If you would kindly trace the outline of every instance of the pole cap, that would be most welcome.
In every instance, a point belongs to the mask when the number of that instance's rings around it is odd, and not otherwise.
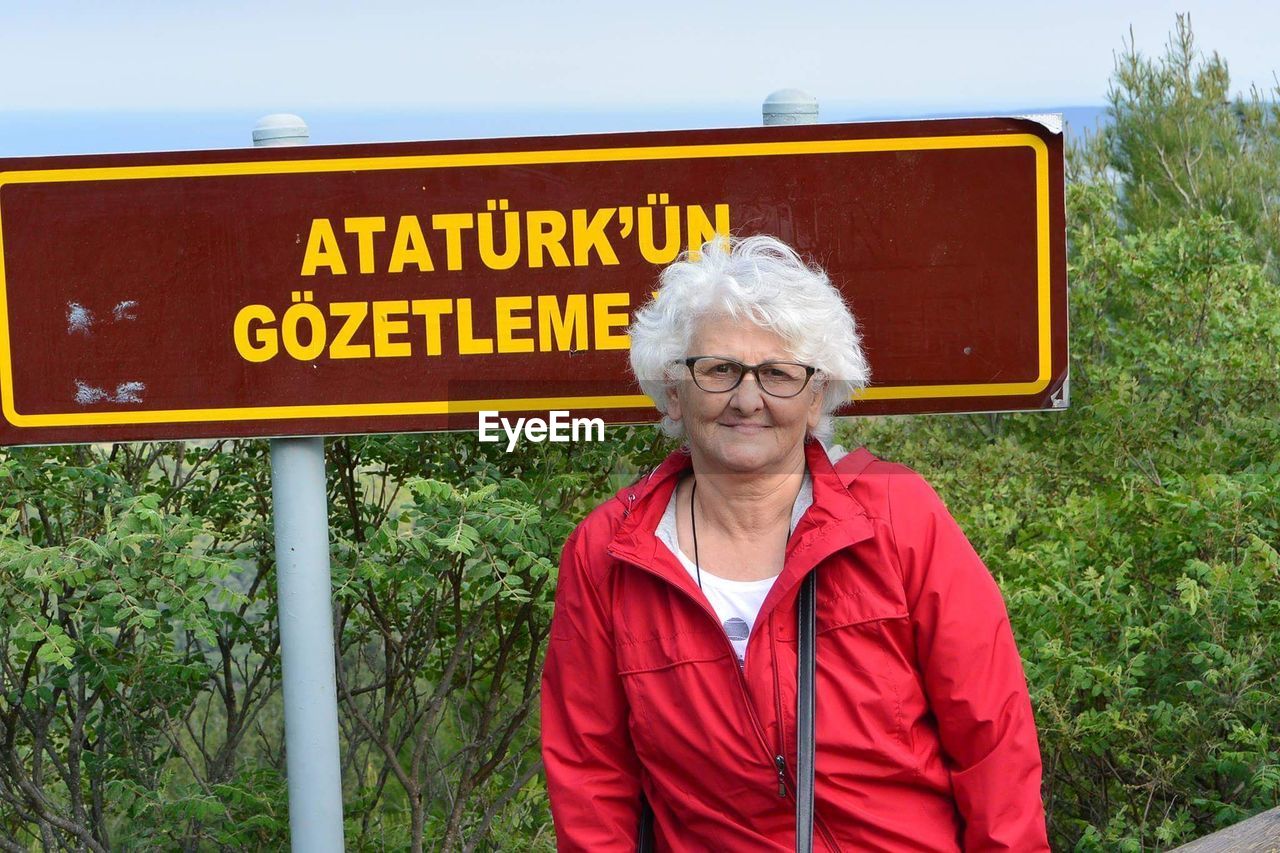
[[[818,102],[815,97],[799,89],[793,88],[787,88],[778,90],[767,96],[762,105],[763,124],[771,125],[808,124],[817,122],[819,109]]]
[[[258,120],[252,132],[253,143],[258,146],[277,146],[303,143],[309,139],[309,128],[303,119],[297,115],[281,113],[264,116]]]

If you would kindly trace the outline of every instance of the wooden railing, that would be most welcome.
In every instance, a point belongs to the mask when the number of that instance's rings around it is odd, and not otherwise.
[[[1245,853],[1280,853],[1280,807],[1277,807],[1178,848],[1170,853]]]

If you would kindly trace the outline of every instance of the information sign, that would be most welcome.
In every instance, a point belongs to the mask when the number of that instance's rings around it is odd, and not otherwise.
[[[625,368],[629,314],[650,295],[660,267],[718,234],[772,233],[820,262],[845,292],[864,330],[874,383],[846,414],[1036,409],[1065,405],[1067,343],[1062,135],[1034,119],[993,118],[484,140],[0,160],[0,444],[18,444],[215,437],[344,434],[475,428],[479,412],[532,413],[561,410],[614,422],[653,420],[655,414]]]

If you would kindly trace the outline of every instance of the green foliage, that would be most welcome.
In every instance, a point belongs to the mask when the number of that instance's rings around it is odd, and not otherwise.
[[[1254,244],[1257,258],[1270,268],[1280,245],[1280,87],[1267,92],[1251,91],[1247,97],[1232,98],[1227,62],[1215,53],[1203,58],[1196,52],[1189,16],[1180,16],[1164,57],[1151,61],[1138,54],[1131,43],[1118,58],[1110,95],[1111,126],[1103,132],[1101,141],[1105,161],[1124,183],[1118,212],[1132,231],[1159,229],[1202,214],[1216,215],[1236,223]]]
[[[1122,234],[1121,203],[1108,183],[1074,184],[1067,195],[1071,253],[1072,402],[1062,413],[876,420],[849,425],[856,440],[921,469],[942,494],[1003,587],[1031,686],[1045,762],[1045,794],[1054,849],[1104,850],[1161,848],[1190,840],[1274,805],[1280,792],[1280,696],[1272,686],[1280,667],[1280,553],[1280,291],[1256,261],[1255,244],[1239,225],[1194,209],[1166,227]]]
[[[474,436],[414,436],[335,440],[335,508],[334,583],[341,646],[338,673],[349,784],[348,837],[377,840],[372,847],[419,847],[430,838],[442,849],[482,846],[508,850],[499,838],[548,836],[549,818],[544,798],[531,798],[527,784],[540,770],[536,713],[542,656],[549,627],[560,547],[578,518],[634,466],[648,464],[662,452],[651,430],[615,430],[606,444],[523,446],[511,453],[475,441]]]
[[[268,470],[265,442],[240,442],[200,447],[154,444],[0,451],[0,581],[7,593],[0,620],[4,692],[0,697],[0,840],[57,849],[280,849],[288,838]],[[466,434],[335,439],[328,447],[334,592],[348,840],[357,849],[484,848],[488,838],[550,837],[545,798],[539,796],[536,697],[560,545],[576,519],[622,480],[663,453],[651,430],[616,430],[604,445],[525,447],[509,455]]]
[[[12,451],[0,455],[0,580],[7,604],[0,612],[0,650],[3,654],[4,692],[0,700],[4,773],[0,774],[0,827],[8,838],[50,847],[181,846],[205,840],[226,844],[279,840],[283,827],[268,802],[281,789],[264,770],[239,776],[203,735],[200,750],[182,727],[218,679],[214,650],[250,629],[251,587],[243,586],[242,542],[228,541],[238,525],[218,526],[217,501],[209,501],[218,470],[242,470],[244,457],[171,445],[142,445],[104,450],[89,447]],[[204,488],[181,489],[209,461]]]
[[[8,605],[0,614],[4,685],[0,708],[0,839],[49,848],[280,849],[288,830],[283,764],[267,454],[264,442],[245,442],[197,448],[169,444],[0,451],[0,576]],[[549,835],[546,805],[526,783],[538,773],[536,696],[560,545],[577,518],[623,478],[662,453],[651,431],[617,430],[604,445],[526,447],[508,455],[467,435],[354,437],[330,442],[334,596],[338,636],[348,837],[355,848],[484,847],[487,836]]]

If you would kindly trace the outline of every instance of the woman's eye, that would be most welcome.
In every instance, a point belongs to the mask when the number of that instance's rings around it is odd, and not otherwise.
[[[734,366],[728,363],[719,363],[710,367],[708,372],[717,375],[732,375],[735,371]]]

